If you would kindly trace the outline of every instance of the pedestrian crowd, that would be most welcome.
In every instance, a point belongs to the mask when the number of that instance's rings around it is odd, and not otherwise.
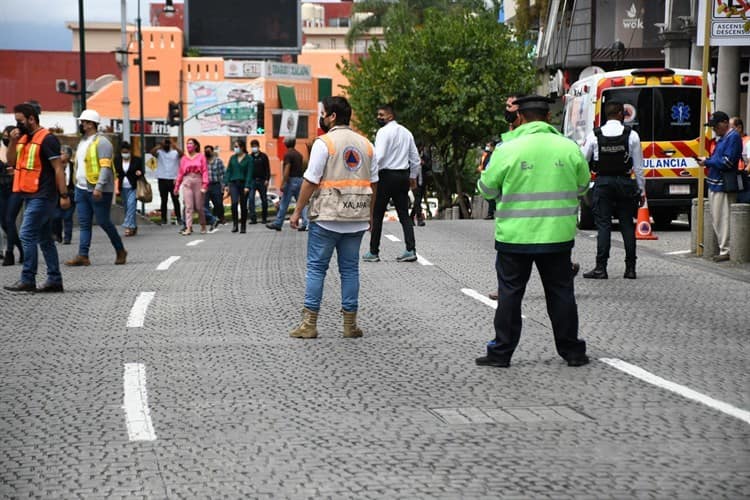
[[[421,202],[432,170],[429,147],[417,147],[413,134],[396,120],[396,110],[387,103],[376,108],[379,128],[373,143],[350,127],[352,108],[345,97],[323,98],[319,126],[323,133],[312,143],[306,170],[294,138],[285,139],[286,153],[282,160],[281,198],[275,219],[270,220],[267,194],[271,176],[270,162],[257,141],[234,140],[226,167],[211,144],[202,148],[196,137],[185,140],[184,150],[170,138],[153,148],[161,207],[161,225],[169,224],[169,199],[182,236],[191,236],[196,215],[203,235],[225,223],[224,196],[229,197],[233,233],[245,234],[248,224],[258,224],[255,199],[259,195],[261,222],[270,230],[281,231],[293,197],[297,203],[289,221],[292,230],[307,231],[307,267],[301,323],[289,333],[294,338],[316,338],[325,277],[335,249],[340,277],[344,337],[355,338],[364,335],[357,323],[360,262],[381,262],[380,243],[384,216],[390,202],[395,208],[406,245],[396,262],[418,261],[414,226],[424,226]],[[522,299],[534,264],[542,280],[557,353],[572,367],[587,365],[586,342],[578,337],[578,314],[573,282],[580,266],[572,261],[579,200],[588,190],[592,171],[596,173],[592,205],[598,236],[595,268],[583,275],[586,279],[607,279],[612,217],[618,217],[625,248],[624,279],[636,279],[635,211],[647,201],[639,133],[624,123],[624,104],[613,100],[603,104],[604,125],[593,130],[581,148],[549,124],[549,98],[518,93],[507,96],[505,118],[510,131],[487,142],[477,169],[479,194],[490,202],[486,218],[494,220],[498,291],[489,295],[498,302],[494,320],[495,337],[486,345],[486,355],[475,359],[479,366],[507,367],[520,340]],[[63,286],[56,244],[71,244],[74,210],[79,224],[78,251],[66,266],[89,266],[94,217],[115,251],[114,265],[126,265],[128,252],[110,216],[113,197],[120,196],[124,208],[123,237],[137,236],[137,201],[146,176],[143,159],[133,154],[131,144],[122,142],[116,155],[108,138],[99,131],[101,119],[96,110],[84,110],[79,117],[81,138],[75,151],[39,125],[39,109],[27,102],[14,107],[16,125],[3,129],[0,177],[0,220],[7,239],[2,265],[14,265],[16,250],[23,267],[19,281],[3,288],[10,291],[63,292]],[[719,246],[717,261],[729,259],[729,205],[739,198],[737,184],[747,183],[749,142],[740,119],[716,110],[709,122],[718,138],[709,157],[696,159],[708,169],[709,203]],[[46,262],[46,280],[37,287],[38,250]],[[360,256],[361,243],[366,231],[370,231],[369,250]],[[23,219],[19,232],[15,222],[23,207]],[[417,200],[409,214],[409,191]]]

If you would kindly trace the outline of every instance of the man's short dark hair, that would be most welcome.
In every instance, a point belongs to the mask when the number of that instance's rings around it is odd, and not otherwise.
[[[124,149],[131,150],[131,146],[129,142],[125,141],[124,141],[120,143],[120,149],[122,150]]]
[[[335,112],[336,116],[335,125],[349,125],[351,119],[352,109],[347,99],[342,96],[330,96],[325,98],[324,98],[322,102],[324,110],[327,116]]]
[[[378,111],[382,110],[389,114],[391,114],[394,118],[395,119],[396,118],[396,114],[392,105],[390,104],[381,104],[375,109]]]
[[[620,113],[624,113],[624,106],[622,102],[616,101],[612,102],[612,101],[605,104],[605,117],[610,118],[617,117]]]
[[[547,121],[547,116],[550,111],[539,109],[527,109],[523,110],[519,110],[518,113],[523,117],[526,122],[539,121]]]
[[[253,147],[259,147],[260,145],[259,141],[257,139],[253,139],[252,141],[251,139],[250,146]]]
[[[287,137],[284,139],[284,143],[285,147],[290,148],[294,148],[296,144],[296,138],[294,137]]]
[[[33,116],[38,124],[39,122],[39,113],[36,107],[28,103],[23,103],[15,106],[14,109],[14,113],[22,113],[27,119]]]

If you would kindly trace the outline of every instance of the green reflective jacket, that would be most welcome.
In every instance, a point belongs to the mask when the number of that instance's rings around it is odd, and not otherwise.
[[[587,192],[590,175],[588,165],[576,144],[563,136],[550,125],[544,122],[537,121],[525,124],[514,130],[507,141],[495,149],[488,166],[478,181],[479,192],[485,199],[496,199],[495,222],[495,238],[499,248],[508,251],[532,252],[541,248],[551,248],[564,243],[570,248],[575,237],[578,203],[578,197]]]

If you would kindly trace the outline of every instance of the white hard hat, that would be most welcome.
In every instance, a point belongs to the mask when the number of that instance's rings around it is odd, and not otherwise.
[[[89,109],[85,109],[78,118],[78,122],[84,120],[93,122],[97,124],[101,122],[100,115],[95,110]]]

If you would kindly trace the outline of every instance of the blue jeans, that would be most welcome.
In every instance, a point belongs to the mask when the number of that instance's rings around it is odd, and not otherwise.
[[[207,223],[211,224],[215,223],[217,219],[222,218],[224,209],[223,204],[223,190],[220,183],[216,182],[217,183],[209,183],[207,191],[204,197],[204,210]],[[209,207],[209,203],[213,204],[213,212]]]
[[[16,225],[16,221],[19,213],[22,207],[23,199],[18,193],[13,193],[10,185],[0,188],[0,225],[6,234],[6,252],[12,252],[15,245],[20,250],[22,246]]]
[[[58,204],[52,223],[52,230],[53,236],[62,238],[63,242],[70,242],[72,237],[73,223],[73,215],[75,211],[75,201],[70,197],[70,207],[67,209],[62,209]]]
[[[349,312],[356,312],[358,308],[359,280],[359,250],[364,231],[353,233],[337,233],[323,228],[315,223],[311,223],[309,229],[307,252],[307,265],[304,307],[313,311],[319,311],[322,298],[324,282],[334,248],[336,249],[341,283],[341,301],[343,310]]]
[[[56,209],[56,201],[45,198],[26,198],[26,206],[20,231],[20,238],[23,246],[24,256],[21,281],[28,284],[35,284],[38,265],[38,256],[37,245],[41,248],[47,269],[47,282],[53,284],[62,284],[62,277],[60,271],[58,254],[55,244],[52,239],[51,221]]]
[[[284,187],[278,211],[274,223],[278,227],[282,227],[285,219],[287,210],[291,201],[291,198],[294,197],[295,201],[298,201],[303,179],[300,177],[291,177]]]
[[[136,188],[131,188],[121,187],[121,194],[122,200],[125,210],[124,220],[122,224],[124,228],[133,229],[137,228],[136,221],[137,202],[136,195]]]
[[[268,208],[267,195],[267,189],[265,185],[265,179],[261,178],[255,178],[252,184],[250,191],[247,196],[248,211],[251,221],[255,222],[257,219],[257,215],[255,209],[255,192],[258,192],[261,203],[262,212],[261,210],[262,219],[264,223],[267,221]]]
[[[93,193],[87,190],[76,187],[75,199],[78,211],[78,215],[80,230],[80,238],[78,255],[88,257],[92,234],[92,220],[95,215],[97,222],[107,235],[116,251],[124,250],[124,246],[120,237],[115,227],[110,218],[110,210],[113,194],[112,192],[102,192],[101,200],[94,200]]]

